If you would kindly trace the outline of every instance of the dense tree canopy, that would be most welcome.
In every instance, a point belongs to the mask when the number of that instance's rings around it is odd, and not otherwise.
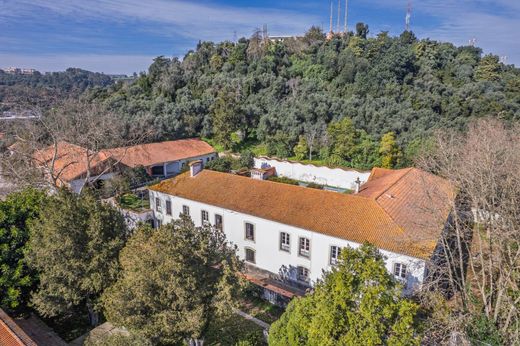
[[[46,199],[44,192],[32,189],[26,190],[8,195],[5,201],[0,201],[0,306],[11,309],[15,309],[25,307],[28,301],[30,292],[36,282],[36,275],[28,266],[26,260],[25,253],[28,249],[27,242],[29,238],[29,223],[37,218]]]
[[[401,287],[385,268],[384,259],[377,249],[370,245],[363,245],[358,249],[344,248],[341,252],[339,264],[329,273],[325,273],[322,281],[318,282],[313,292],[303,297],[292,300],[283,316],[270,327],[269,344],[274,346],[309,345],[323,346],[344,345],[419,345],[419,339],[416,335],[414,320],[418,308],[416,304],[402,297]]]
[[[107,319],[118,326],[123,326],[133,333],[148,338],[155,344],[180,344],[183,340],[203,338],[210,321],[221,313],[229,312],[238,286],[237,272],[241,265],[236,254],[236,250],[228,244],[223,232],[210,226],[196,227],[188,216],[183,217],[157,229],[152,229],[146,226],[136,230],[121,253],[120,258],[122,272],[118,281],[104,293],[103,300]]]
[[[201,42],[181,60],[157,57],[147,73],[140,75],[136,82],[129,85],[117,84],[105,90],[95,90],[90,97],[102,102],[125,117],[136,130],[153,127],[156,135],[149,140],[168,139],[199,135],[213,138],[226,148],[249,143],[263,144],[267,154],[285,157],[302,156],[304,143],[300,138],[305,137],[308,153],[306,157],[362,168],[367,168],[384,160],[386,164],[395,166],[404,163],[398,153],[413,153],[407,148],[427,138],[434,128],[464,128],[469,119],[488,115],[510,120],[520,118],[520,70],[511,65],[504,65],[493,55],[482,56],[482,50],[472,46],[457,47],[452,44],[425,39],[419,40],[409,31],[395,38],[384,32],[368,37],[368,25],[359,23],[355,33],[327,40],[319,28],[313,28],[302,38],[287,39],[281,42],[271,42],[258,35],[235,42]],[[351,120],[349,140],[353,143],[335,143],[333,123],[340,123],[345,117]],[[394,133],[395,144],[381,143],[383,135]]]
[[[38,272],[40,282],[37,290],[33,293],[32,302],[41,315],[53,317],[66,312],[72,307],[86,305],[89,309],[91,321],[95,325],[98,300],[102,292],[114,282],[119,271],[118,256],[125,243],[127,230],[123,217],[119,211],[108,204],[98,201],[91,193],[85,193],[80,196],[61,189],[57,195],[50,199],[41,212],[38,220],[31,225],[29,260],[32,267]]]
[[[30,75],[20,74],[8,74],[0,70],[0,115],[3,111],[18,110],[23,110],[28,106],[39,106],[45,109],[67,96],[77,96],[89,88],[100,87],[106,87],[114,83],[110,76],[104,74],[87,71],[77,68],[70,68],[65,71],[48,73],[43,74],[38,72]]]

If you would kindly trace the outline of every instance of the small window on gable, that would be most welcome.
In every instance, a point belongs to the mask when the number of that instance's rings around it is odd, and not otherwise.
[[[253,249],[247,248],[245,250],[245,260],[250,263],[256,263],[255,252]]]
[[[337,264],[338,262],[341,251],[341,248],[338,246],[331,246],[330,251],[330,264],[333,265]]]
[[[245,225],[245,239],[253,241],[255,240],[255,234],[254,225],[251,223],[246,222]]]
[[[204,210],[201,211],[201,216],[202,224],[206,224],[209,223],[209,215],[208,211]]]
[[[166,200],[166,214],[171,216],[172,214],[172,205],[170,200]]]
[[[182,210],[183,214],[184,214],[189,216],[190,214],[190,210],[188,206],[184,205],[183,204]]]
[[[394,263],[394,276],[398,278],[406,278],[407,274],[407,267],[405,264],[399,263]]]
[[[298,266],[297,269],[297,277],[298,281],[304,282],[307,283],[309,282],[309,269],[306,268],[301,266]]]
[[[310,257],[310,240],[307,238],[302,237],[300,238],[299,247],[299,255],[305,257]]]
[[[290,252],[290,234],[285,232],[280,232],[280,250],[288,252]]]
[[[161,202],[160,198],[156,197],[155,201],[156,209],[157,212],[161,212],[162,210],[161,206]]]

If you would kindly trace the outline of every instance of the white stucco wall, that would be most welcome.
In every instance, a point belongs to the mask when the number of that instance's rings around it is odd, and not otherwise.
[[[154,212],[154,217],[164,224],[168,223],[179,216],[182,211],[182,206],[187,205],[190,209],[190,215],[196,226],[201,226],[201,210],[208,211],[211,224],[215,223],[215,213],[223,216],[223,229],[227,239],[237,246],[239,257],[245,260],[245,247],[252,248],[256,253],[256,267],[278,274],[282,268],[289,268],[292,279],[296,280],[296,266],[302,266],[309,269],[311,282],[315,282],[322,274],[322,270],[329,270],[330,246],[344,247],[349,246],[355,248],[361,245],[346,240],[256,217],[178,197],[168,195],[150,190],[150,202]],[[405,293],[409,293],[412,289],[417,288],[423,282],[425,270],[425,261],[411,257],[382,250],[382,254],[386,257],[386,267],[391,273],[395,262],[407,265],[408,271]],[[301,257],[298,253],[299,237],[305,237],[310,239],[311,254],[309,258]],[[290,233],[290,253],[280,250],[280,232]],[[245,240],[245,221],[255,225],[255,241]],[[172,216],[167,216],[165,202],[168,198],[172,203]],[[161,212],[155,212],[155,197],[160,197],[161,205]]]
[[[71,191],[75,193],[79,193],[85,182],[84,178],[80,179],[78,179],[74,180],[69,183]],[[100,176],[93,177],[89,180],[91,181],[98,180],[107,180],[112,178],[116,175],[113,173],[107,173]]]
[[[310,164],[303,164],[295,162],[285,161],[264,157],[255,158],[255,168],[275,167],[278,176],[281,176],[305,182],[314,183],[347,189],[355,190],[356,186],[355,182],[358,177],[362,182],[366,182],[371,172],[362,172],[353,170],[338,168],[331,168],[323,166],[317,166]]]
[[[168,176],[176,175],[177,174],[182,170],[183,166],[183,165],[187,165],[189,162],[198,160],[202,160],[204,165],[205,164],[211,160],[217,158],[217,153],[211,153],[211,154],[194,157],[175,161],[163,163],[164,169],[165,174]]]

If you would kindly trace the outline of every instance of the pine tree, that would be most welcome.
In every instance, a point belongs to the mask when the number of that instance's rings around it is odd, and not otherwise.
[[[127,233],[126,224],[120,212],[111,206],[96,200],[93,195],[87,192],[80,196],[61,189],[44,207],[38,220],[31,225],[28,256],[30,265],[38,272],[40,283],[32,298],[32,302],[40,314],[50,317],[57,316],[66,312],[72,307],[84,306],[88,307],[90,320],[93,325],[97,324],[98,301],[102,292],[114,282],[119,271],[118,258],[119,252],[124,245]]]

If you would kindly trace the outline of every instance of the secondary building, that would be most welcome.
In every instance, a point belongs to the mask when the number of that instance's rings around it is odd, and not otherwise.
[[[239,255],[248,265],[246,276],[266,289],[265,296],[276,302],[311,287],[322,274],[336,264],[342,248],[349,246],[355,248],[366,242],[374,243],[386,258],[386,267],[395,277],[403,282],[406,294],[421,287],[427,276],[427,263],[438,250],[439,238],[446,226],[454,195],[451,185],[443,179],[414,168],[398,170],[374,169],[366,183],[362,185],[357,194],[346,194],[291,185],[207,170],[203,170],[200,162],[193,162],[190,171],[150,187],[151,205],[154,209],[154,217],[158,225],[170,222],[181,214],[188,214],[197,226],[208,223],[222,229],[229,241],[237,245]]]
[[[206,163],[218,157],[216,151],[208,144],[198,139],[182,139],[184,140],[169,141],[103,150],[96,153],[91,153],[85,148],[66,142],[60,142],[55,146],[51,146],[35,153],[34,160],[49,178],[57,180],[55,185],[68,187],[75,192],[79,192],[85,183],[88,173],[92,180],[101,181],[110,179],[119,172],[125,169],[143,167],[151,177],[162,179],[178,174],[187,167],[188,161],[197,160]]]

